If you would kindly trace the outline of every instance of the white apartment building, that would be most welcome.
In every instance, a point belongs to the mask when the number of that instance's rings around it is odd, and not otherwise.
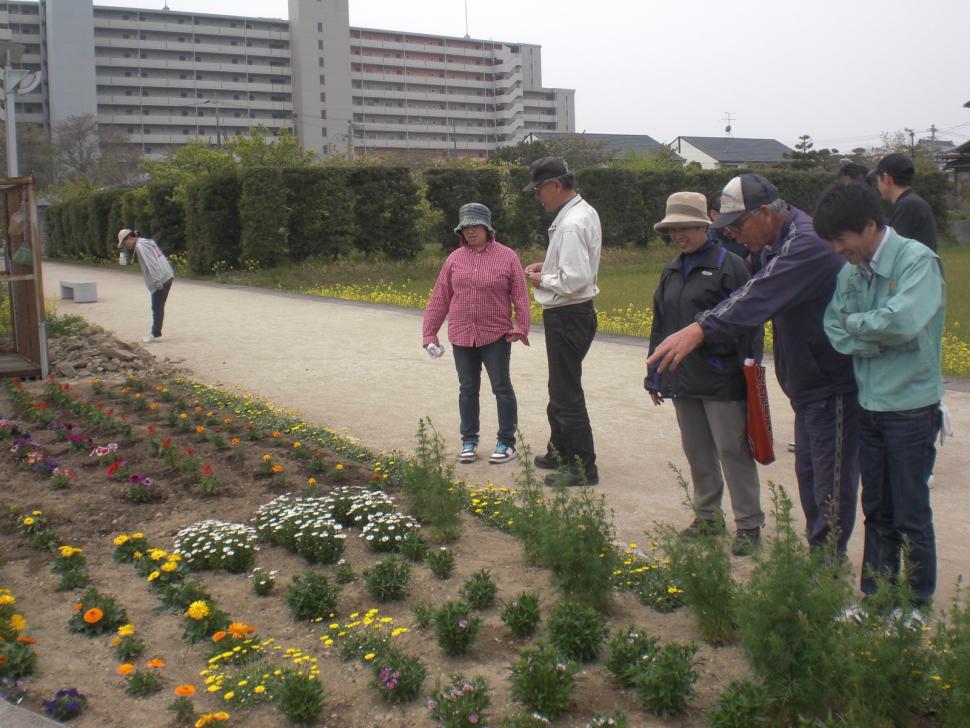
[[[215,143],[260,124],[275,130],[286,128],[296,132],[304,147],[319,154],[386,156],[390,154],[484,157],[498,146],[515,143],[532,131],[575,131],[574,91],[541,86],[541,48],[534,45],[350,27],[348,0],[289,0],[289,20],[98,6],[87,0],[40,0],[36,2],[0,2],[0,38],[26,46],[18,68],[41,69],[44,81],[35,93],[18,98],[18,121],[52,126],[70,116],[92,113],[101,125],[118,129],[153,158],[193,138]]]

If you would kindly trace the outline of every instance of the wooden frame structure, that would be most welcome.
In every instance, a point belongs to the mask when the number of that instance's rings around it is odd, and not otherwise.
[[[36,202],[32,177],[0,178],[0,236],[2,240],[2,254],[0,258],[0,308],[8,312],[10,345],[0,349],[0,377],[47,377],[49,368],[42,274],[42,259],[37,220]]]

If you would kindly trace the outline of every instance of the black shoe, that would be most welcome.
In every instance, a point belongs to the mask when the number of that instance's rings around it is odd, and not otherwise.
[[[717,535],[725,532],[724,522],[697,517],[691,524],[680,532],[681,537],[690,538],[701,536],[708,536]]]
[[[598,472],[595,468],[585,473],[585,477],[582,478],[578,470],[569,469],[564,472],[556,472],[545,476],[544,481],[546,485],[552,486],[561,485],[565,487],[570,487],[593,486],[599,484]]]
[[[549,453],[542,455],[536,455],[534,458],[534,463],[537,468],[551,470],[557,470],[559,466],[559,462]]]
[[[738,556],[751,556],[760,546],[761,538],[760,527],[748,529],[738,529],[731,550],[733,555]]]

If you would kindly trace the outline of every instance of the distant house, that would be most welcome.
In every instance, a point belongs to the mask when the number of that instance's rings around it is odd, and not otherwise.
[[[530,132],[523,140],[526,143],[537,141],[554,142],[570,142],[583,141],[597,146],[612,159],[619,159],[630,156],[643,156],[655,151],[662,147],[661,143],[647,135],[629,134],[544,132]]]
[[[794,150],[774,139],[686,136],[679,136],[668,145],[688,163],[697,162],[705,169],[745,166],[751,164],[769,164],[787,161],[785,154],[792,154]]]
[[[943,168],[950,154],[955,150],[956,146],[953,142],[946,140],[928,138],[924,138],[917,141],[917,148],[931,158],[938,167]]]

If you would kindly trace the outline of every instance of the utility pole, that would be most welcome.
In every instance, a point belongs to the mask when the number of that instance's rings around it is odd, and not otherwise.
[[[721,120],[727,123],[724,129],[725,133],[730,137],[732,136],[732,123],[735,117],[731,112],[725,112],[725,117]]]
[[[904,131],[909,134],[910,140],[910,147],[911,157],[915,159],[915,133],[913,129],[909,128],[905,128]]]
[[[454,119],[451,119],[452,135],[454,154],[455,159],[459,158],[458,157],[458,152],[456,130],[456,123]]]
[[[353,160],[354,155],[353,148],[353,140],[354,126],[352,120],[348,120],[347,125],[347,156],[348,160]]]
[[[465,0],[464,6],[465,12],[465,20],[466,32],[464,37],[467,39],[470,38],[469,32],[468,11],[468,0]]]
[[[930,125],[931,126],[929,130],[931,134],[930,140],[934,142],[936,141],[936,132],[939,130],[935,127],[935,123]]]

